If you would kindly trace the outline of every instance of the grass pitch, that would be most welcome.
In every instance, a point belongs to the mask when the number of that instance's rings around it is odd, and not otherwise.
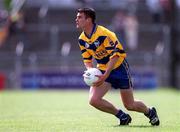
[[[155,91],[135,91],[135,98],[142,100],[150,106],[155,106],[158,112],[161,123],[159,127],[153,127],[149,124],[149,120],[142,114],[134,112],[128,112],[132,117],[132,123],[128,126],[118,126],[118,120],[114,116],[99,111],[89,106],[88,101],[88,91],[84,90],[85,91],[63,91],[59,90],[47,91],[6,91],[0,92],[0,132],[113,132],[119,131],[124,132],[131,132],[135,131],[140,132],[149,132],[153,131],[172,132],[180,131],[180,91],[159,90]],[[105,98],[113,102],[117,106],[121,108],[127,112],[122,105],[119,95],[119,91],[115,90],[108,93]]]

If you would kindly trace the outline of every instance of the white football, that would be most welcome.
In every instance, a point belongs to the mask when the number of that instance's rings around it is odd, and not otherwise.
[[[92,86],[94,82],[96,82],[98,79],[99,78],[95,75],[102,75],[101,71],[99,69],[95,68],[89,68],[89,69],[85,71],[83,75],[84,79],[84,81],[88,86]]]

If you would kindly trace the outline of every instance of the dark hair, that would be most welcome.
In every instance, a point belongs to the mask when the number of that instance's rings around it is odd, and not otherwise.
[[[84,13],[86,17],[87,18],[91,18],[93,23],[95,23],[96,15],[95,10],[92,8],[80,8],[76,11],[79,13]]]

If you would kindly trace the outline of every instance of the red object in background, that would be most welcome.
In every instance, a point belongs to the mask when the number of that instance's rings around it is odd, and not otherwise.
[[[5,75],[1,73],[0,74],[0,91],[4,89],[5,87]]]

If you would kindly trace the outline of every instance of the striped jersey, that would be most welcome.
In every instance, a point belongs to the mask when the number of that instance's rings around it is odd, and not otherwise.
[[[119,55],[119,60],[118,60],[113,68],[114,69],[120,66],[124,59],[125,59],[126,55],[125,51],[123,49],[122,45],[118,40],[114,32],[112,32],[106,28],[102,26],[94,24],[94,26],[92,32],[90,36],[87,36],[83,31],[79,37],[79,40],[78,40],[80,48],[84,63],[88,62],[92,62],[93,58],[97,61],[97,68],[101,70],[106,70],[107,66],[108,63],[111,58],[117,55],[118,57]]]

